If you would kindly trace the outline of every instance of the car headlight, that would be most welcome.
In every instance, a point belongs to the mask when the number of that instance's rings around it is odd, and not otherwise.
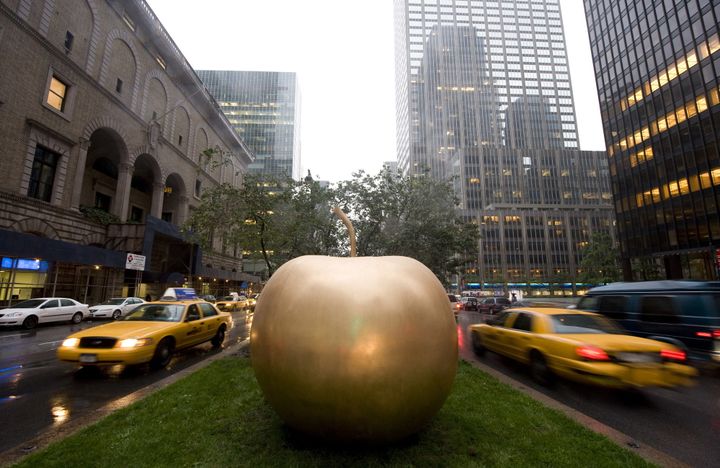
[[[127,348],[140,347],[152,344],[153,342],[152,338],[147,338],[137,339],[132,338],[128,339],[125,339],[118,342],[117,346],[121,348]]]
[[[79,338],[68,338],[63,341],[62,346],[63,347],[76,347],[79,343]]]
[[[97,311],[98,309],[91,308],[90,307],[89,312],[93,313]]]
[[[6,317],[20,317],[25,315],[25,312],[13,312],[7,314]]]

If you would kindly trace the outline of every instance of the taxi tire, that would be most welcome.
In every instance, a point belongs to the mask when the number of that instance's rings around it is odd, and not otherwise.
[[[164,368],[168,365],[172,357],[174,347],[172,342],[169,338],[165,338],[160,341],[156,347],[155,351],[152,358],[149,363],[150,367],[156,370]]]
[[[22,327],[27,330],[33,329],[37,326],[38,322],[38,318],[33,315],[29,315],[31,316],[26,317],[22,324]]]
[[[72,316],[71,321],[74,324],[79,324],[81,321],[82,323],[83,316],[84,315],[80,312],[77,312]]]
[[[214,337],[211,339],[211,343],[213,348],[218,348],[222,345],[225,340],[225,325],[221,325],[217,331]]]
[[[114,310],[112,314],[112,319],[115,320],[119,320],[121,317],[121,311],[119,310]]]
[[[482,342],[481,337],[476,333],[471,333],[471,338],[472,346],[474,353],[478,356],[482,356],[486,353],[486,349]]]
[[[554,375],[548,365],[546,359],[541,352],[533,349],[530,353],[530,373],[532,378],[538,383],[544,386],[551,386],[554,382]]]

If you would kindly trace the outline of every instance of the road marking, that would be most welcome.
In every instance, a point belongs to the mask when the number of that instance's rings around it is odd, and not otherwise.
[[[15,337],[18,337],[28,335],[25,333],[19,333],[21,334],[7,335],[0,336],[0,339]]]
[[[36,344],[39,346],[49,345],[52,345],[63,342],[65,340],[59,340],[55,341],[41,343]]]

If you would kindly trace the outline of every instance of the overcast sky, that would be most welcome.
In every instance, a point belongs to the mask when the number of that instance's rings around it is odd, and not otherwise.
[[[301,95],[301,174],[311,170],[314,176],[333,182],[350,178],[352,173],[360,169],[377,172],[384,161],[395,160],[395,105],[393,0],[206,0],[199,2],[188,0],[147,0],[166,29],[194,69],[297,72]],[[561,0],[581,148],[587,150],[602,150],[604,146],[582,0]]]

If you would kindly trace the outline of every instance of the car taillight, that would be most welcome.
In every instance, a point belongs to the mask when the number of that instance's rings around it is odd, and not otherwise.
[[[608,361],[611,359],[606,352],[600,348],[595,346],[585,345],[577,348],[576,351],[577,355],[584,359],[596,361]]]
[[[686,361],[686,353],[681,350],[665,350],[665,349],[660,352],[662,358],[664,359],[678,361]]]
[[[720,339],[720,330],[713,330],[711,331],[700,331],[696,332],[696,336],[698,337],[705,338],[709,338]]]

